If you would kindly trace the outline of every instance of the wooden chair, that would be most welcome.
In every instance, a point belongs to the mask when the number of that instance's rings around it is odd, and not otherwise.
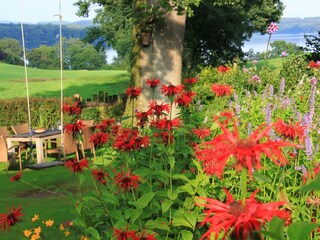
[[[85,126],[83,130],[82,139],[84,140],[80,143],[81,145],[81,150],[84,157],[85,155],[85,150],[91,149],[90,150],[94,157],[94,160],[96,160],[96,156],[94,143],[91,141],[91,137],[94,135],[95,127],[95,126],[91,125],[93,126]]]
[[[4,136],[5,137],[9,136],[10,135],[8,130],[7,127],[3,126],[4,127],[0,127],[0,135]]]
[[[18,157],[21,162],[22,154],[24,151],[26,156],[26,162],[28,158],[28,149],[31,148],[32,144],[27,142],[19,142],[18,145]],[[29,133],[30,131],[30,129],[28,123],[24,123],[24,124],[13,126],[12,124],[11,128],[15,135],[20,134]]]
[[[0,162],[6,162],[6,171],[8,175],[9,162],[12,161],[15,163],[15,154],[8,151],[9,150],[7,147],[5,136],[1,135],[0,136]],[[19,159],[20,165],[20,171],[22,171],[22,164],[21,159]]]
[[[88,127],[90,127],[94,125],[94,120],[82,120],[83,124]]]
[[[79,161],[78,144],[78,142],[73,138],[72,134],[66,133],[64,133],[63,138],[63,144],[62,146],[60,142],[60,146],[52,148],[48,148],[48,144],[46,142],[45,151],[45,158],[47,158],[47,155],[50,154],[59,154],[59,160],[62,154],[66,162],[66,155],[73,154],[75,153],[76,155],[77,160]],[[53,142],[55,141],[50,141]]]

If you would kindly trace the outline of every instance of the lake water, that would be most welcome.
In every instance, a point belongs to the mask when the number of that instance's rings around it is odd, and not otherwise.
[[[269,35],[266,35],[254,34],[251,39],[250,41],[246,42],[245,43],[243,47],[243,51],[246,52],[251,48],[256,52],[265,52],[266,50]],[[274,41],[279,40],[283,40],[287,42],[295,43],[296,45],[304,47],[306,42],[304,36],[305,35],[317,35],[317,33],[303,33],[299,34],[275,34],[271,36],[271,43]],[[270,50],[270,45],[269,48]]]

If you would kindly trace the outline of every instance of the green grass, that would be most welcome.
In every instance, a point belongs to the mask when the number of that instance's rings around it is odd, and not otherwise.
[[[78,93],[85,99],[89,98],[93,99],[93,94],[98,94],[99,91],[103,91],[111,95],[122,93],[124,93],[126,88],[129,86],[129,81],[130,77],[128,72],[124,70],[98,70],[94,71],[80,70],[77,71],[65,70],[63,72],[63,82],[64,96],[72,96]],[[27,68],[29,96],[48,97],[60,97],[60,70],[45,70],[41,69]],[[0,63],[0,99],[11,99],[19,97],[26,97],[26,84],[24,67]]]
[[[55,228],[50,230],[51,233],[58,234],[61,232],[58,228],[61,223],[72,220],[76,217],[75,204],[75,200],[79,198],[79,174],[72,174],[71,171],[63,166],[59,166],[46,169],[38,170],[24,169],[21,180],[17,182],[10,182],[10,178],[18,172],[10,170],[8,178],[4,169],[4,164],[0,162],[0,183],[1,187],[0,202],[0,213],[7,213],[7,208],[16,207],[21,206],[23,215],[21,222],[11,228],[9,232],[0,233],[0,240],[14,240],[26,239],[23,235],[23,230],[37,227],[43,221],[51,219],[55,221]],[[86,171],[84,184],[82,184],[82,193],[87,191],[93,189],[94,185]],[[31,218],[37,213],[41,221],[37,223],[32,223]],[[58,194],[48,194],[47,190],[49,191],[58,192]],[[43,231],[48,231],[49,229],[45,229],[42,223]],[[54,238],[57,239],[64,239],[62,238]]]
[[[284,59],[282,58],[274,58],[270,59],[264,60],[259,60],[256,65],[258,69],[261,69],[263,67],[267,67],[272,71],[279,71],[282,67],[282,66]],[[251,61],[246,64],[246,67],[251,67],[253,65],[252,61]]]

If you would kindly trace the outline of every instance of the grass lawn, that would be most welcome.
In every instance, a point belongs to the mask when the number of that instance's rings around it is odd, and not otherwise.
[[[40,222],[52,219],[55,221],[54,230],[55,234],[59,233],[59,225],[74,218],[76,214],[74,206],[74,200],[80,197],[77,195],[79,191],[79,174],[72,174],[71,171],[63,166],[59,166],[40,170],[36,170],[24,169],[23,171],[21,180],[17,182],[10,182],[10,177],[14,176],[17,172],[15,171],[9,171],[9,177],[6,176],[5,165],[4,163],[0,163],[0,183],[1,187],[0,202],[0,213],[7,213],[7,208],[16,207],[21,206],[23,215],[22,222],[11,228],[10,232],[5,232],[0,234],[0,240],[14,240],[26,239],[23,234],[23,230],[37,227]],[[92,189],[93,184],[89,176],[87,176],[82,191],[86,191],[86,189]],[[31,219],[35,214],[39,214],[40,219],[38,223],[32,223]],[[56,192],[60,194],[50,194],[45,190]],[[44,228],[43,223],[41,228]],[[64,239],[59,237],[58,239]]]
[[[64,96],[72,96],[78,92],[84,99],[93,98],[93,94],[98,94],[99,91],[103,91],[111,95],[125,92],[125,90],[129,85],[129,73],[124,70],[99,70],[95,71],[79,70],[78,71],[64,70],[63,73],[63,80]],[[29,68],[27,69],[28,75],[28,87],[30,96],[51,97],[60,97],[60,70],[48,70]],[[0,63],[0,99],[11,99],[19,97],[26,97],[26,89],[24,67]]]
[[[264,59],[257,61],[257,63],[256,65],[258,69],[261,69],[263,67],[268,67],[271,71],[275,71],[278,72],[282,68],[283,60],[285,59],[281,58],[274,58],[265,60]],[[251,61],[246,64],[246,67],[252,67],[253,63],[252,61]]]

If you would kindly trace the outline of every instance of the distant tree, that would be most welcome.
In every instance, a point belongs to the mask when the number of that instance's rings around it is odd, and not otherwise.
[[[319,61],[320,59],[320,32],[319,30],[317,36],[311,35],[305,35],[306,42],[306,46],[304,49],[305,51],[309,53],[309,55],[308,59],[310,60]]]
[[[277,57],[281,56],[284,52],[288,55],[292,55],[301,52],[302,48],[294,43],[288,42],[281,40],[277,40],[270,44],[271,48],[270,58],[271,57]]]
[[[101,68],[106,62],[105,56],[105,52],[101,51],[99,52],[95,49],[93,45],[85,43],[79,39],[71,39],[66,42],[64,60],[65,60],[66,68],[73,70],[90,70],[101,69]]]
[[[30,51],[27,56],[29,62],[29,66],[31,67],[43,69],[59,69],[60,64],[59,55],[59,50],[57,45],[53,47],[49,46],[45,46],[43,45],[38,48],[35,48]]]
[[[5,63],[17,65],[23,65],[22,51],[22,47],[20,45],[19,41],[16,40],[11,38],[3,38],[5,39],[0,39],[0,61],[4,62]]]

